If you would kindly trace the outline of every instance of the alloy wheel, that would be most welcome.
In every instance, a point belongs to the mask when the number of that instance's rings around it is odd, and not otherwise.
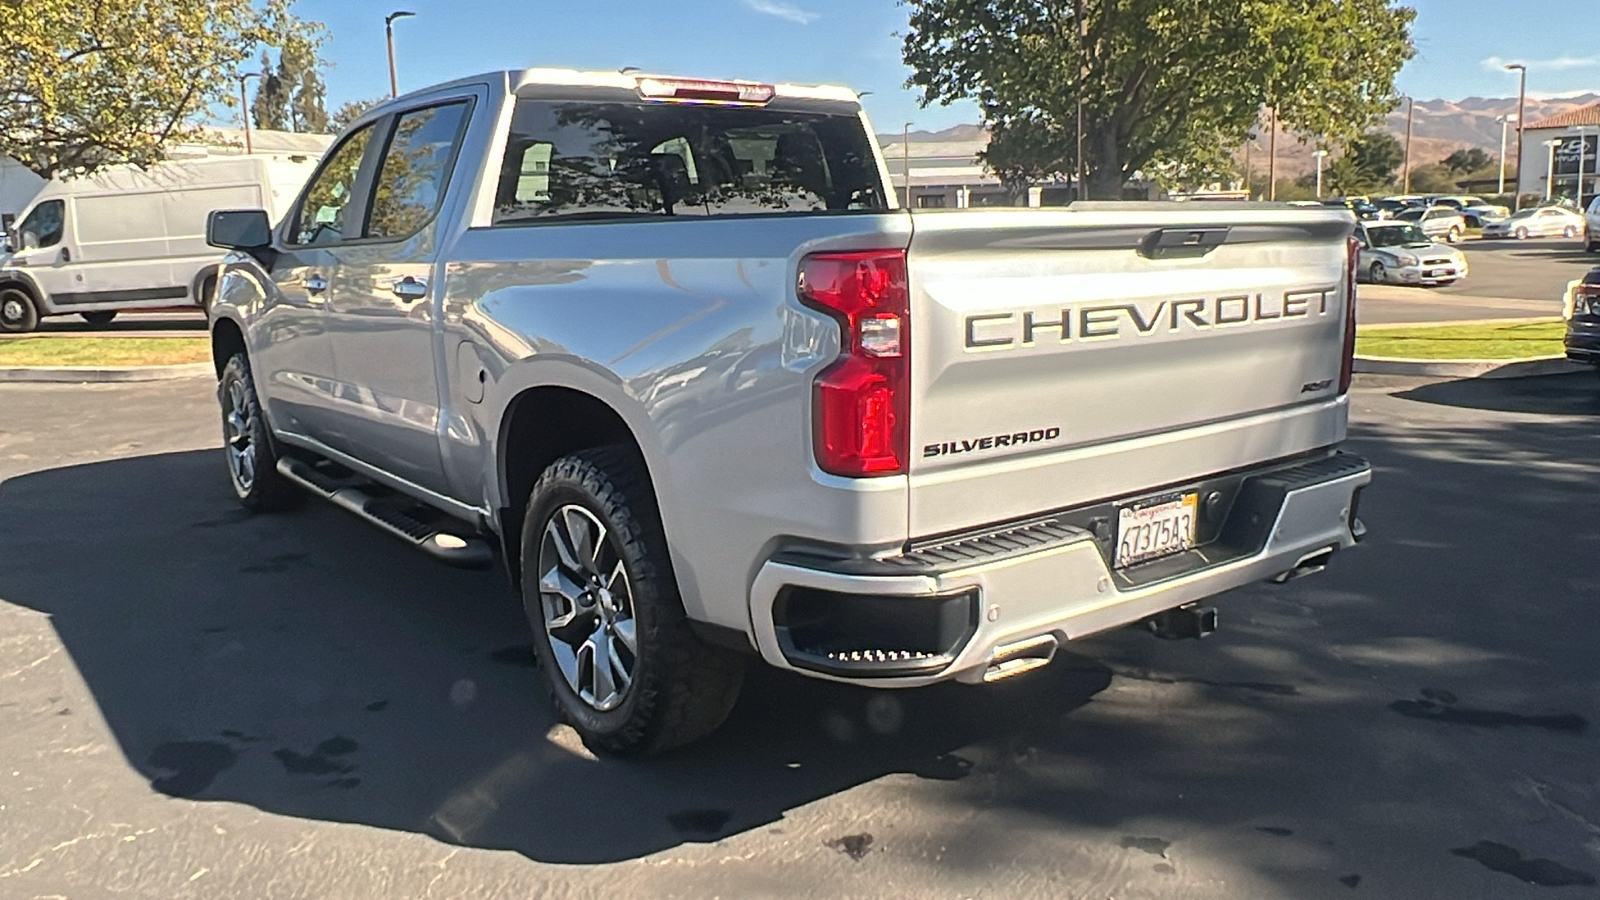
[[[582,506],[571,504],[558,507],[546,522],[538,556],[539,587],[546,634],[556,663],[569,688],[588,705],[599,711],[613,710],[623,702],[631,686],[637,664],[638,640],[631,584],[615,538],[595,515]]]
[[[22,301],[13,296],[8,296],[0,306],[0,319],[9,324],[13,324],[21,321],[26,313]]]
[[[226,449],[230,470],[241,493],[248,493],[256,481],[257,449],[254,438],[255,422],[246,399],[245,385],[235,378],[227,386],[227,407],[224,411],[224,425]]]

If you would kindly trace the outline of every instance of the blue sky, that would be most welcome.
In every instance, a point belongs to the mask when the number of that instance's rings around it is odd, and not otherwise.
[[[329,25],[329,106],[388,93],[382,16],[400,8],[419,14],[395,23],[401,91],[481,71],[539,65],[608,69],[630,66],[665,73],[808,83],[843,83],[870,94],[864,102],[879,132],[897,131],[906,120],[931,130],[978,119],[971,104],[919,109],[915,93],[902,87],[909,71],[900,63],[898,32],[906,30],[907,11],[893,0],[623,0],[558,4],[537,0],[299,0],[296,12]],[[1530,94],[1553,95],[1600,89],[1600,44],[1592,39],[1594,0],[1411,0],[1420,13],[1413,31],[1419,54],[1400,75],[1399,89],[1422,99],[1515,95],[1516,78],[1499,67],[1508,60],[1528,63]]]

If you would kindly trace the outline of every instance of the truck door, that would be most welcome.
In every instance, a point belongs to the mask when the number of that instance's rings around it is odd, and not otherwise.
[[[65,296],[69,302],[73,294],[83,291],[81,273],[73,263],[74,256],[70,246],[66,202],[61,197],[40,202],[28,213],[17,229],[18,246],[10,265],[27,271],[45,295],[43,299],[54,310],[59,302],[55,298]]]
[[[327,329],[327,305],[350,239],[360,234],[363,186],[370,178],[375,128],[370,125],[349,134],[329,154],[280,229],[279,251],[269,273],[272,283],[257,321],[262,335],[252,361],[257,387],[276,427],[346,451],[349,445],[339,430],[340,409],[360,403],[355,388],[337,381]]]
[[[328,325],[339,383],[354,389],[355,402],[338,405],[339,430],[354,455],[397,476],[448,496],[438,437],[444,415],[435,360],[436,305],[430,279],[438,254],[446,215],[440,215],[472,105],[470,95],[429,99],[384,121],[379,128],[387,132],[370,191],[370,210],[361,239],[341,250],[341,263],[328,304]]]

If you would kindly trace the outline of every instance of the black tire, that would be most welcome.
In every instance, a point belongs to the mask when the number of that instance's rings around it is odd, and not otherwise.
[[[276,470],[278,453],[260,406],[247,357],[241,352],[229,359],[218,381],[218,396],[222,414],[224,447],[230,482],[241,505],[253,511],[266,512],[290,509],[305,501],[305,494]],[[247,451],[253,451],[248,468],[239,461]]]
[[[1514,235],[1515,239],[1520,241],[1528,239],[1529,233],[1525,227],[1520,227],[1515,230]]]
[[[629,448],[611,446],[588,449],[559,459],[543,473],[531,491],[521,535],[522,596],[545,686],[560,717],[574,727],[589,748],[620,756],[652,755],[688,744],[716,730],[731,711],[742,683],[745,660],[739,654],[701,642],[690,629],[681,601],[654,499],[642,461]],[[541,590],[541,553],[557,514],[565,515],[576,507],[604,529],[593,543],[595,568],[615,572],[620,562],[635,644],[630,677],[613,707],[604,710],[582,697],[557,660],[554,642],[567,644],[591,628],[590,640],[604,632],[616,653],[611,624],[598,611],[622,606],[610,592],[602,603],[592,589],[584,593],[588,611],[568,625],[547,626],[545,595]],[[576,682],[582,687],[582,661],[573,662]],[[559,592],[548,592],[553,604],[566,603]]]
[[[33,331],[37,326],[40,318],[37,305],[31,296],[23,289],[14,287],[0,288],[0,333],[25,333]]]
[[[117,317],[117,311],[94,311],[92,312],[84,312],[80,314],[85,321],[89,324],[96,327],[102,327],[109,324]]]
[[[1447,243],[1454,244],[1461,242],[1462,233],[1460,229],[1452,227],[1447,235]]]
[[[1386,267],[1380,262],[1375,261],[1370,268],[1369,280],[1374,284],[1386,284],[1387,280]]]
[[[1570,239],[1577,237],[1577,230],[1575,227],[1568,225],[1563,231],[1563,238]]]

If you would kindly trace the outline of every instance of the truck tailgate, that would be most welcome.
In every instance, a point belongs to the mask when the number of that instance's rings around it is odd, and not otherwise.
[[[1340,211],[1272,207],[1146,204],[1079,204],[1070,209],[916,214],[908,258],[911,287],[911,535],[922,537],[1138,493],[1330,445],[1343,438],[1347,406],[1338,392],[1345,330],[1347,246],[1354,219]]]

